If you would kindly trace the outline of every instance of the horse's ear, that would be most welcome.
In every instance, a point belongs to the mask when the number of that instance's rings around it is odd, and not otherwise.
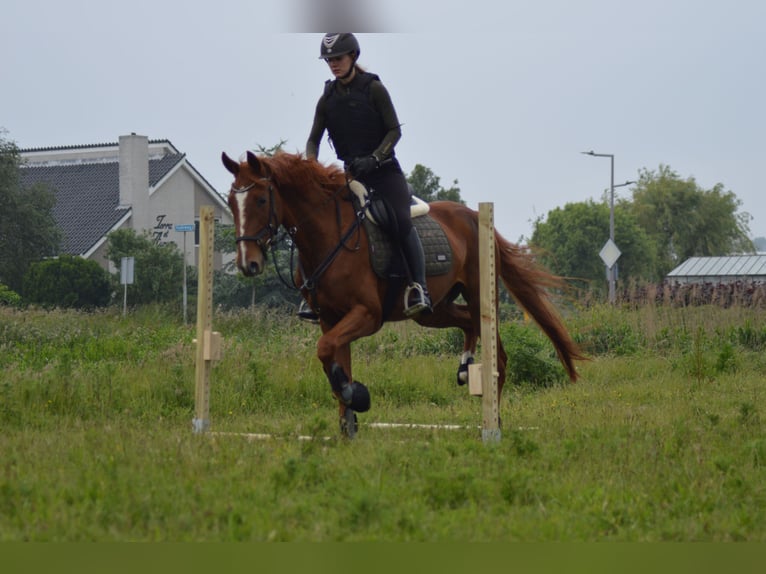
[[[240,165],[229,157],[224,151],[221,157],[222,157],[222,161],[227,170],[234,175],[238,175],[240,169]]]
[[[253,171],[255,173],[264,177],[269,177],[269,168],[266,162],[260,160],[257,155],[250,151],[247,151],[247,163]]]
[[[261,174],[263,169],[263,164],[253,152],[247,150],[247,162],[255,174]]]

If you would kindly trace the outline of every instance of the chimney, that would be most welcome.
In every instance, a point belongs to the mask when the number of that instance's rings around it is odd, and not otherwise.
[[[148,152],[148,138],[144,136],[133,134],[119,137],[119,191],[120,207],[132,207],[132,226],[137,231],[149,228],[149,175]]]

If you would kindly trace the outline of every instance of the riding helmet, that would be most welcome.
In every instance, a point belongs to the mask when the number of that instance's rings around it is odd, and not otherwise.
[[[351,33],[328,33],[322,38],[320,53],[320,59],[340,56],[351,53],[355,53],[355,58],[359,58],[360,48],[357,38]]]

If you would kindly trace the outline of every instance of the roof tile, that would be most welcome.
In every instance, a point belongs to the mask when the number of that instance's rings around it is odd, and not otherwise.
[[[63,234],[61,253],[81,255],[88,251],[128,213],[130,208],[119,208],[119,163],[115,162],[82,163],[63,165],[45,165],[21,166],[21,181],[26,188],[36,184],[46,184],[55,192],[56,204],[53,211],[54,217]],[[159,159],[149,159],[149,183],[152,187],[174,168],[184,158],[184,154],[172,154]]]

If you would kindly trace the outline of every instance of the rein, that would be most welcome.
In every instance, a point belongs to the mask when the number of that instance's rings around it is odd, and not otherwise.
[[[332,251],[328,254],[324,260],[314,271],[311,276],[305,279],[303,283],[299,288],[301,290],[305,289],[313,293],[316,289],[318,280],[325,271],[329,268],[331,264],[343,248],[346,248],[346,241],[356,232],[361,233],[361,224],[365,217],[364,209],[355,212],[355,220],[349,228],[340,238],[338,243]],[[356,246],[350,250],[355,251],[359,249],[359,236],[358,234]]]

